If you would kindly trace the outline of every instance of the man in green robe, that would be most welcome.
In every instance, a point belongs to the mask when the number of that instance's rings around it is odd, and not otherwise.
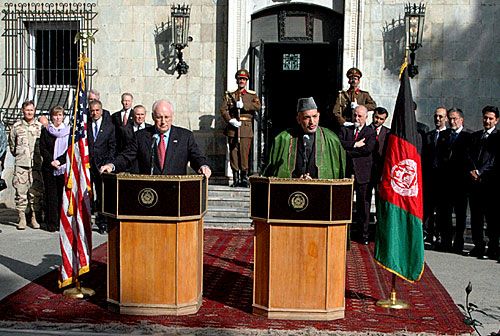
[[[297,106],[297,118],[298,127],[284,131],[277,135],[272,145],[268,163],[263,172],[263,176],[271,176],[283,178],[301,178],[310,179],[314,178],[329,179],[345,178],[345,170],[346,154],[336,134],[328,129],[319,126],[319,112],[313,98],[308,98],[299,98]]]

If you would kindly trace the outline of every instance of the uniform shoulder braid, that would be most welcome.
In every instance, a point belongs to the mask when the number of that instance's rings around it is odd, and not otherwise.
[[[256,91],[252,90],[248,90],[250,89],[246,90],[247,92],[247,93],[255,95],[256,93]]]

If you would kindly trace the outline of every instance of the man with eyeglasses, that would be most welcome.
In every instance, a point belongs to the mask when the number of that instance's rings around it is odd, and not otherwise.
[[[227,124],[224,133],[228,139],[230,162],[231,169],[233,174],[233,182],[232,187],[249,187],[248,175],[249,169],[248,159],[252,142],[253,134],[253,117],[261,107],[261,103],[255,91],[246,89],[249,78],[249,72],[245,69],[241,69],[236,72],[235,77],[238,88],[232,92],[226,91],[221,105],[220,112]]]

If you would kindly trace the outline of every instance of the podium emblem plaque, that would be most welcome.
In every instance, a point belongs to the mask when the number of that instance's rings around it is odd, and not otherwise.
[[[149,208],[155,206],[158,201],[158,195],[155,190],[154,190],[150,188],[145,188],[140,191],[138,196],[138,200],[141,205]]]
[[[297,191],[297,192],[292,193],[289,198],[289,204],[292,209],[298,212],[306,209],[309,203],[308,197],[305,193]]]

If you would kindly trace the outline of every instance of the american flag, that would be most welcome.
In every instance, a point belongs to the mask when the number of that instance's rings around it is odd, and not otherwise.
[[[65,176],[65,189],[63,193],[63,202],[61,210],[60,229],[60,241],[62,260],[59,279],[59,288],[78,282],[78,276],[89,271],[90,258],[92,246],[91,215],[91,187],[89,167],[89,156],[87,136],[87,125],[88,105],[85,87],[85,64],[88,60],[82,53],[79,60],[78,94],[75,98],[73,114],[70,119],[72,129],[67,152],[67,162]]]

